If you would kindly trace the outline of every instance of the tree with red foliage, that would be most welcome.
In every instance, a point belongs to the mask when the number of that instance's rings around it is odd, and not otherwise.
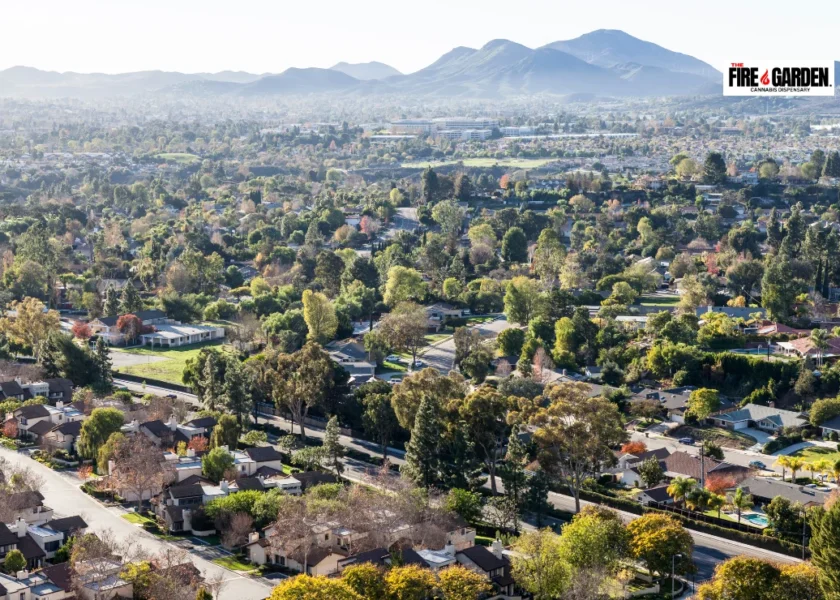
[[[621,452],[625,454],[639,455],[647,451],[647,448],[645,443],[641,441],[631,441],[624,444],[621,448]]]
[[[142,322],[135,314],[127,314],[119,317],[116,324],[118,330],[125,338],[126,342],[135,340],[142,330],[143,326]]]
[[[714,493],[720,495],[724,495],[726,491],[734,488],[737,483],[736,479],[733,475],[719,474],[709,474],[705,480],[705,488]]]
[[[509,186],[510,178],[509,174],[504,174],[500,179],[499,183],[499,187],[506,190]]]
[[[197,453],[203,452],[207,450],[209,443],[207,438],[203,436],[195,436],[190,439],[187,445],[188,448],[193,450]]]
[[[3,428],[3,435],[8,438],[12,438],[13,439],[18,437],[19,428],[16,421],[14,419],[5,421]]]
[[[87,323],[80,321],[76,321],[72,327],[72,332],[75,338],[83,340],[89,340],[92,336],[92,331],[90,327]]]

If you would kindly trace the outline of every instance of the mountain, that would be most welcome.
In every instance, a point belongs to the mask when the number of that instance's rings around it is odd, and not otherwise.
[[[340,62],[329,68],[343,73],[362,81],[386,79],[385,78],[402,75],[400,71],[386,64],[379,62],[373,61],[364,63],[354,63]]]
[[[709,79],[720,80],[721,73],[707,63],[688,55],[666,49],[656,44],[638,39],[622,31],[601,29],[583,35],[575,39],[550,43],[544,46],[571,54],[591,64],[606,68],[611,68],[628,62],[650,67],[656,67],[670,71],[697,75]]]
[[[240,88],[237,92],[243,96],[254,96],[321,93],[346,90],[360,84],[359,80],[339,71],[317,68],[289,68],[281,74],[263,77]]]

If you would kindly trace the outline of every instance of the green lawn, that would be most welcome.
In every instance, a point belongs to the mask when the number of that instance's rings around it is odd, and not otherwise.
[[[234,571],[251,571],[256,569],[255,565],[243,562],[235,556],[227,556],[225,557],[213,559],[212,562],[218,565]]]
[[[147,523],[152,524],[156,522],[149,518],[139,514],[131,512],[126,514],[122,515],[122,518],[128,521],[133,524],[142,526]]]
[[[405,372],[407,371],[407,367],[405,364],[386,361],[384,361],[382,367],[382,371],[386,371]]]
[[[170,162],[174,162],[180,164],[190,164],[202,160],[197,155],[186,153],[162,153],[155,156],[158,158]]]
[[[638,298],[638,303],[644,306],[671,306],[679,303],[680,299],[679,297],[662,296],[642,296]]]
[[[487,315],[481,315],[479,316],[470,316],[465,319],[469,325],[474,325],[483,324],[494,320],[498,317]]]
[[[801,457],[808,461],[827,459],[832,463],[840,460],[840,452],[836,449],[828,448],[820,446],[811,446],[795,452],[793,456]],[[807,472],[807,469],[804,469],[799,472]]]
[[[164,357],[168,360],[120,368],[120,372],[141,377],[146,377],[178,384],[182,384],[182,376],[187,360],[196,357],[203,348],[211,346],[223,347],[223,342],[209,342],[204,344],[198,344],[171,349],[157,348],[152,349],[147,347],[122,349],[114,347],[114,351],[132,354]]]
[[[433,168],[456,165],[461,161],[465,167],[480,168],[489,168],[496,165],[524,169],[530,169],[542,167],[559,159],[554,158],[530,159],[524,159],[508,157],[499,159],[493,158],[475,157],[477,158],[467,158],[459,160],[435,161],[423,161],[407,162],[400,165],[404,168],[425,168],[430,165]]]
[[[424,337],[426,344],[430,345],[446,340],[454,335],[450,332],[441,332],[439,333],[429,334]]]

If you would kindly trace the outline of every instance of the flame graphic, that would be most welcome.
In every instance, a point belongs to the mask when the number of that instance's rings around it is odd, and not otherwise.
[[[769,85],[770,81],[770,79],[768,75],[769,71],[767,69],[764,74],[761,76],[760,80],[763,85]]]

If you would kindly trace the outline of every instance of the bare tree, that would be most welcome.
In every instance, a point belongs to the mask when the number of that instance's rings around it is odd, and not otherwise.
[[[0,522],[8,523],[14,521],[22,511],[38,504],[41,500],[36,495],[37,491],[43,488],[44,482],[43,478],[27,467],[21,467],[13,464],[3,457],[0,457]]]
[[[554,364],[551,358],[541,346],[536,351],[533,359],[532,378],[539,383],[546,383],[554,369]]]
[[[248,541],[248,535],[254,530],[253,519],[247,513],[239,512],[230,516],[227,526],[223,531],[222,536],[222,541],[224,546],[231,549],[242,545]]]
[[[114,467],[111,473],[112,488],[127,491],[136,495],[137,499],[138,509],[142,506],[143,497],[148,491],[149,497],[174,479],[174,472],[165,459],[162,450],[156,447],[144,435],[134,435],[121,444],[114,456]]]

